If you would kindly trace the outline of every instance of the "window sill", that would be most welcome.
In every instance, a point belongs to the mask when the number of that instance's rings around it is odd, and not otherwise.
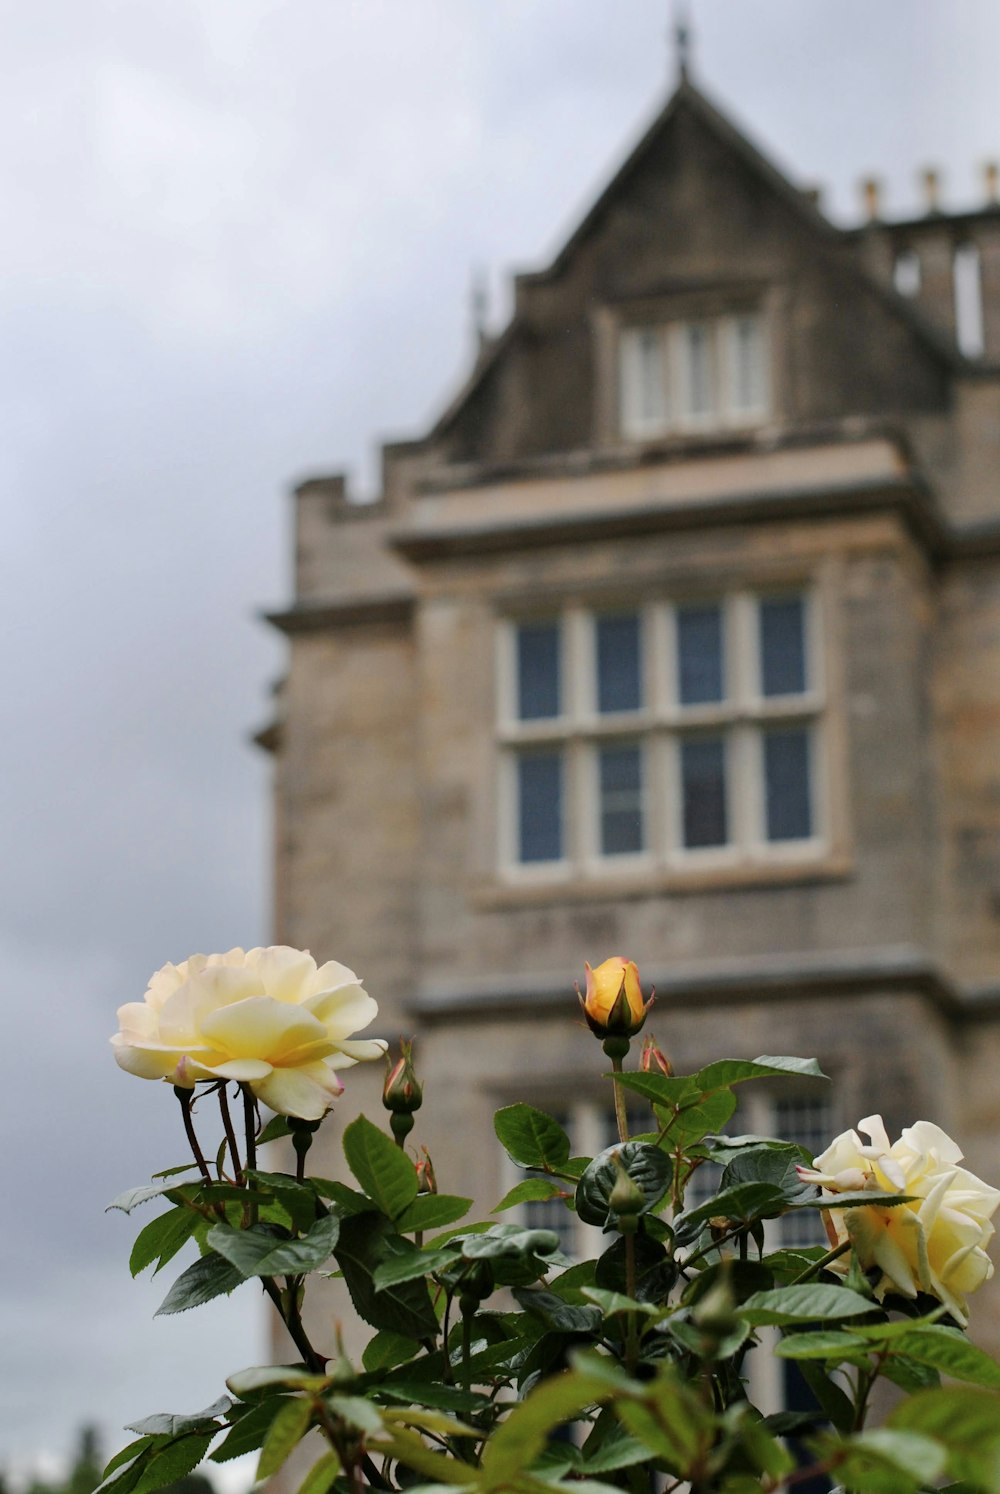
[[[788,859],[695,867],[681,869],[660,867],[643,871],[600,872],[567,876],[567,871],[543,879],[538,875],[523,880],[515,873],[507,878],[497,876],[481,882],[470,890],[470,901],[477,910],[487,911],[551,903],[574,903],[646,898],[667,895],[690,895],[847,881],[854,873],[853,860],[844,854],[828,854],[821,859],[797,860]]]

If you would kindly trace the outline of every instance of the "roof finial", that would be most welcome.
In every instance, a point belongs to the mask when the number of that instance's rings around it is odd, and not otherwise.
[[[688,7],[684,0],[673,0],[673,41],[675,49],[680,80],[684,82],[688,79],[691,44],[690,19]]]
[[[490,340],[488,328],[489,306],[489,291],[487,275],[481,265],[472,271],[470,290],[470,310],[476,355],[480,355]]]

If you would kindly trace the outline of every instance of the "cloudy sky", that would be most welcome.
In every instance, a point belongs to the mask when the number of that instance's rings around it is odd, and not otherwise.
[[[214,1399],[226,1372],[255,1360],[264,1338],[248,1287],[216,1311],[151,1322],[166,1285],[131,1284],[126,1263],[133,1227],[101,1205],[183,1154],[170,1091],[119,1074],[106,1047],[117,1004],[140,997],[152,969],[192,952],[268,940],[268,770],[247,737],[265,718],[282,651],[255,613],[288,597],[287,485],[305,474],[347,466],[362,491],[373,483],[375,438],[417,432],[453,389],[469,359],[468,284],[476,268],[490,275],[495,318],[503,318],[508,270],[544,263],[671,86],[667,0],[282,0],[2,0],[0,7],[0,410],[3,511],[0,958],[6,971],[4,1226],[0,1248],[0,1467],[67,1451],[82,1420],[101,1421],[110,1451],[126,1421],[156,1409],[191,1410]],[[694,0],[694,76],[801,183],[821,182],[836,217],[853,218],[860,175],[880,174],[891,213],[914,210],[918,168],[941,166],[949,207],[977,202],[981,160],[1000,153],[1000,6],[989,0]]]

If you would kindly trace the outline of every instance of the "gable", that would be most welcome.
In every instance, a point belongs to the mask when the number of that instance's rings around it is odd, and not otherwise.
[[[502,463],[553,453],[617,444],[620,439],[616,413],[617,339],[625,325],[718,315],[728,307],[758,306],[767,316],[774,373],[774,421],[785,425],[940,408],[947,402],[951,357],[905,303],[868,278],[838,231],[689,84],[685,81],[547,270],[517,278],[517,307],[510,327],[428,438],[445,461]]]

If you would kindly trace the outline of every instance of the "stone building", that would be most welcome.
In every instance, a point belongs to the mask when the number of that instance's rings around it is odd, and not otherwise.
[[[719,1057],[774,1052],[819,1056],[833,1086],[763,1090],[747,1111],[748,1129],[782,1128],[816,1144],[875,1109],[893,1131],[919,1117],[934,1118],[963,1140],[971,1167],[996,1181],[1000,1012],[1000,213],[993,176],[983,208],[956,216],[939,210],[930,178],[925,216],[886,222],[869,187],[869,222],[848,232],[835,226],[685,78],[550,266],[517,277],[510,325],[483,347],[463,390],[424,437],[385,446],[379,501],[353,504],[339,475],[304,481],[295,492],[295,599],[270,621],[288,637],[289,663],[275,722],[260,738],[274,753],[276,938],[352,965],[382,1005],[384,1035],[415,1033],[428,1099],[413,1137],[431,1147],[442,1187],[492,1207],[510,1182],[490,1128],[495,1105],[523,1097],[565,1115],[582,1151],[605,1145],[608,1101],[600,1049],[580,1023],[573,988],[585,962],[625,953],[659,993],[650,1027],[682,1072]],[[377,1115],[379,1074],[353,1071],[349,1104]]]

